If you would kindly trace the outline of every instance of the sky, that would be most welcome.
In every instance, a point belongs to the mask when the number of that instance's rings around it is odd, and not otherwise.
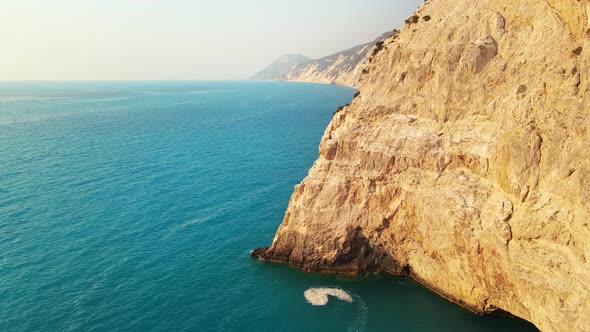
[[[299,53],[314,58],[325,56],[372,40],[384,32],[400,27],[424,0],[171,0],[0,0],[0,80],[212,80],[245,79],[284,54]]]

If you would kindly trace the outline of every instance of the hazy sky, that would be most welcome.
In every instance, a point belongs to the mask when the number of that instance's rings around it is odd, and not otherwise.
[[[0,0],[0,80],[75,79],[81,80],[210,79],[242,79],[248,77],[280,56],[287,53],[300,53],[310,57],[321,57],[371,40],[386,31],[397,28],[424,0],[172,0]]]

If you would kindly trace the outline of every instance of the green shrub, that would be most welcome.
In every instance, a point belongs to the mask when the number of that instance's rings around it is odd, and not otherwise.
[[[419,19],[420,18],[416,15],[414,15],[412,16],[405,21],[406,24],[414,24],[418,23]]]
[[[579,56],[582,53],[583,49],[582,47],[580,47],[576,48],[576,49],[572,51],[573,55]]]
[[[347,107],[351,105],[348,103],[349,104],[339,106],[335,112],[334,111],[334,115],[335,115],[339,112],[343,110]]]
[[[382,49],[383,51],[384,45],[384,41],[380,41],[375,44],[375,47],[372,54],[372,57],[376,56]]]

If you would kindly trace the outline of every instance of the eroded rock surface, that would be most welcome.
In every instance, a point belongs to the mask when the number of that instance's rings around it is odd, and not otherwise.
[[[296,187],[282,223],[270,247],[256,250],[253,255],[269,260],[285,262],[305,270],[355,274],[372,271],[408,274],[449,298],[480,313],[501,309],[530,321],[544,331],[587,331],[590,326],[590,79],[590,1],[583,0],[428,0],[395,38],[388,38],[361,78],[360,94],[349,107],[337,113],[325,132],[320,147],[320,155],[306,178]]]

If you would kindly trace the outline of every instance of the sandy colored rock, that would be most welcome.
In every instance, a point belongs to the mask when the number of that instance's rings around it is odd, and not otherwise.
[[[382,41],[393,34],[398,34],[397,29],[392,32],[386,32],[371,42],[356,46],[346,50],[327,56],[317,59],[311,59],[301,55],[286,55],[281,57],[264,69],[252,76],[251,79],[286,81],[330,84],[354,87],[358,87],[360,78],[365,71],[370,58],[373,53],[377,43],[381,44]]]
[[[295,66],[299,64],[308,62],[313,60],[303,55],[297,54],[287,54],[280,57],[268,66],[255,74],[250,78],[257,80],[274,80],[278,79],[287,73]]]
[[[482,313],[501,309],[530,321],[543,331],[587,331],[590,324],[590,101],[590,2],[585,0],[429,0],[417,12],[417,23],[406,24],[398,37],[386,39],[383,49],[370,61],[367,74],[361,77],[360,92],[351,106],[337,113],[325,132],[320,145],[320,156],[302,183],[296,186],[284,219],[270,247],[256,250],[254,256],[287,263],[305,270],[355,274],[372,271],[407,274],[458,303]]]
[[[331,84],[341,85],[353,87],[358,87],[362,75],[366,70],[369,60],[375,49],[382,41],[393,34],[398,34],[396,29],[395,31],[386,33],[380,36],[372,42],[357,46],[347,50],[322,58],[293,66],[290,70],[279,78],[279,80],[301,82],[309,82]]]

